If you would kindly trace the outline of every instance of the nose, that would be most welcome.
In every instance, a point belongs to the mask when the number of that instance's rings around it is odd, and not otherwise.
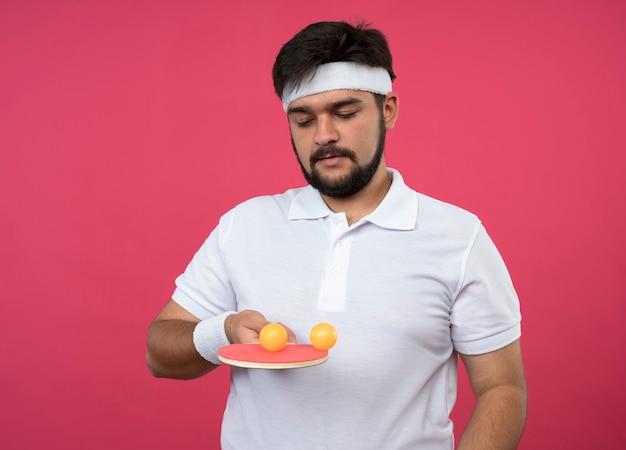
[[[339,135],[332,118],[325,115],[318,117],[317,122],[317,127],[315,135],[315,143],[318,145],[327,145],[335,142],[339,139]]]

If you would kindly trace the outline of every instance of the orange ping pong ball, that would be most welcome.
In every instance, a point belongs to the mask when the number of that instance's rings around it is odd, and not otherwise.
[[[327,350],[333,347],[337,340],[337,333],[335,328],[331,325],[327,323],[317,323],[311,330],[310,335],[310,339],[312,346],[318,350]]]
[[[262,328],[259,335],[260,344],[266,351],[275,352],[282,350],[286,345],[288,338],[287,330],[280,323],[269,323]]]

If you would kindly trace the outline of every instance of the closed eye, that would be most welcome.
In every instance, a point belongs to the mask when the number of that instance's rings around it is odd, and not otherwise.
[[[299,120],[295,121],[297,127],[301,128],[305,128],[309,126],[313,121],[313,119],[307,119],[305,120]]]
[[[348,119],[354,116],[357,112],[358,111],[353,111],[351,112],[346,112],[336,113],[336,116],[341,119]]]

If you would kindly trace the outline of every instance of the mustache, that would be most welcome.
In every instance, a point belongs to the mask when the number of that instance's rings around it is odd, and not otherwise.
[[[356,162],[356,154],[352,151],[350,149],[339,147],[332,145],[327,146],[320,146],[311,154],[310,158],[310,162],[311,166],[320,160],[325,158],[339,156],[346,157],[355,162]]]

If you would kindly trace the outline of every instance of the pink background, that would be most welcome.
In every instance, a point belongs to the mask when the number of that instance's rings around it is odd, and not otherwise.
[[[289,143],[285,117],[271,87],[270,69],[279,46],[310,21],[364,18],[386,32],[394,55],[401,106],[398,124],[388,137],[387,158],[413,188],[478,213],[507,261],[522,301],[525,361],[530,391],[530,416],[521,449],[623,448],[626,444],[625,417],[624,307],[626,154],[626,3],[622,1],[320,1],[313,3],[278,1],[78,1],[3,1],[0,7],[0,278],[3,298],[0,304],[0,447],[7,449],[46,448],[83,449],[218,449],[219,424],[227,391],[228,368],[191,382],[152,379],[144,364],[147,325],[173,292],[173,282],[224,211],[250,196],[278,192],[304,184]],[[455,417],[460,435],[472,403],[464,377]]]

